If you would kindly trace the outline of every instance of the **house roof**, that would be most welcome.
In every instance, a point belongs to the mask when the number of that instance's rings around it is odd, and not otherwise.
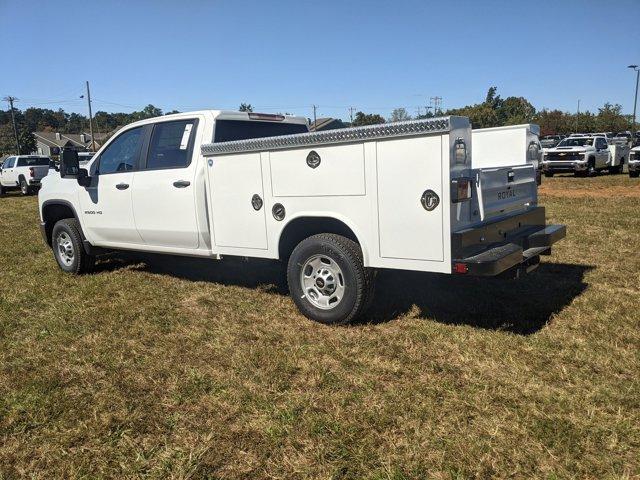
[[[311,122],[309,127],[310,131],[318,131],[322,130],[331,129],[345,128],[345,126],[341,120],[339,119],[328,117],[321,118],[317,118],[315,122]]]
[[[86,148],[91,148],[91,135],[86,133],[82,134],[78,134],[60,133],[39,131],[41,132],[34,132],[35,139],[49,146],[55,146],[63,148],[69,144]],[[99,147],[100,143],[100,136],[95,134],[95,142]],[[85,136],[83,142],[82,135]]]

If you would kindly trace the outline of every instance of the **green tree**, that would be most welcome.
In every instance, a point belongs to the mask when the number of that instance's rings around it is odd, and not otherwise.
[[[618,104],[613,105],[609,103],[605,103],[603,107],[598,109],[598,113],[595,122],[596,126],[595,130],[602,132],[619,132],[627,129],[630,123],[628,118],[622,114],[622,106]]]
[[[411,120],[411,117],[407,112],[405,108],[397,108],[393,110],[389,119],[389,122],[397,122]]]
[[[239,107],[239,111],[242,112],[253,112],[253,108],[251,104],[247,103],[241,103]]]
[[[530,102],[523,97],[508,97],[505,99],[500,101],[499,107],[496,108],[500,124],[503,125],[514,125],[527,123],[531,123],[535,116],[536,110]]]
[[[360,111],[356,113],[352,126],[360,126],[377,124],[381,124],[385,123],[385,119],[381,115],[377,114],[366,114]]]

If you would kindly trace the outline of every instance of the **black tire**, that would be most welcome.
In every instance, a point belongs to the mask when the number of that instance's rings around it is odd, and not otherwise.
[[[357,243],[340,235],[324,233],[312,236],[299,243],[290,256],[287,271],[287,276],[290,294],[301,313],[312,320],[325,324],[346,324],[354,320],[364,313],[372,300],[375,274],[373,270],[364,267],[361,249]],[[313,262],[314,257],[324,265],[331,265],[329,274],[335,274],[336,284],[343,288],[343,294],[334,307],[330,306],[331,300],[337,297],[329,298],[329,305],[324,310],[312,302],[318,302],[317,298],[311,298],[319,292],[313,288],[306,292],[303,283],[303,267],[309,274],[306,279],[313,281],[316,277],[313,266],[307,262]],[[319,269],[317,281],[321,277]],[[330,293],[323,298],[332,297]],[[338,272],[331,270],[337,268]]]
[[[595,166],[595,160],[591,159],[590,158],[588,165],[586,175],[589,177],[595,177],[598,173]]]
[[[20,189],[23,196],[27,196],[32,194],[32,191],[29,185],[24,177],[23,176],[20,180]]]
[[[0,185],[0,197],[4,196],[6,192],[6,190],[4,186]]]
[[[632,178],[638,178],[640,176],[640,172],[636,171],[634,172],[629,172],[629,177]]]
[[[91,272],[95,263],[95,257],[87,254],[84,249],[79,222],[74,218],[67,218],[59,221],[54,225],[52,233],[52,247],[55,258],[60,268],[67,273],[76,274],[81,274]],[[64,247],[61,242],[65,242]]]
[[[554,175],[554,173],[552,172],[545,172],[545,177],[550,178],[552,178]]]

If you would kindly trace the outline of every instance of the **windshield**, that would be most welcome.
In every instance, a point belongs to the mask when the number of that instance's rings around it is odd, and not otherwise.
[[[572,138],[567,138],[561,141],[558,145],[558,147],[564,147],[593,146],[594,138],[578,138],[574,137]]]
[[[215,126],[214,142],[224,142],[238,140],[295,134],[308,132],[308,128],[305,124],[283,123],[257,121],[235,120],[217,120]]]
[[[19,158],[17,162],[17,167],[34,166],[49,166],[50,158],[34,157],[28,157],[26,158]]]

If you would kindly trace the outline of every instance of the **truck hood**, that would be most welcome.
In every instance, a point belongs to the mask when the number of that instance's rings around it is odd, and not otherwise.
[[[545,150],[548,153],[563,153],[561,152],[570,153],[576,153],[589,151],[594,150],[592,146],[574,146],[570,147],[559,147],[549,148]]]

